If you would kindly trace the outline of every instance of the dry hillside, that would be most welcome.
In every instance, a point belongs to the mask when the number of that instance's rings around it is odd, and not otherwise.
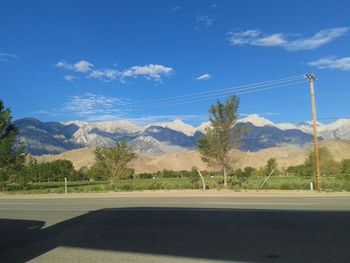
[[[286,167],[290,165],[298,165],[303,163],[309,152],[309,149],[305,149],[289,146],[291,147],[284,146],[286,147],[275,147],[266,149],[256,152],[243,152],[235,149],[232,153],[232,160],[234,160],[234,168],[243,168],[247,166],[250,166],[258,168],[265,165],[269,158],[276,158],[280,167]],[[199,153],[195,151],[184,151],[182,152],[177,152],[172,154],[154,157],[148,156],[139,156],[132,162],[132,166],[136,171],[136,173],[162,171],[163,169],[176,170],[190,170],[194,165],[202,170],[208,170],[210,169],[207,164],[202,161]],[[76,169],[86,166],[89,167],[94,163],[94,148],[85,148],[69,151],[63,153],[58,155],[48,155],[37,157],[38,161],[50,161],[60,159],[66,159],[72,161]],[[323,141],[319,145],[328,147],[332,154],[335,160],[339,161],[346,158],[350,159],[350,141]]]

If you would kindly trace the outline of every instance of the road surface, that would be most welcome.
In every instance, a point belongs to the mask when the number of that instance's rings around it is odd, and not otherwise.
[[[170,195],[166,194],[133,194],[126,195],[96,196],[68,196],[31,197],[30,195],[22,197],[0,196],[0,262],[23,262],[27,261],[38,262],[350,262],[350,196],[342,195],[302,195],[286,194],[272,195],[250,194],[195,195],[185,194]]]

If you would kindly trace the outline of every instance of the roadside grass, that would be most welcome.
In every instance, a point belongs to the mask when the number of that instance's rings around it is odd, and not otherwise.
[[[202,189],[201,181],[191,184],[189,178],[159,178],[153,179],[135,178],[133,179],[118,180],[115,184],[111,185],[106,181],[74,181],[68,182],[68,193],[83,193],[101,192],[114,191],[118,192],[129,191],[159,190],[192,189]],[[271,176],[260,190],[309,190],[312,178],[308,177],[284,176]],[[12,194],[23,193],[34,194],[57,193],[64,193],[64,182],[41,182],[28,184],[24,187],[18,184],[12,184],[8,185],[6,193]],[[236,191],[253,190],[258,190],[264,179],[263,177],[252,176],[252,177],[240,180],[234,177],[230,178],[229,183],[229,188]],[[323,191],[350,191],[350,178],[338,178],[322,177],[321,182]],[[222,181],[222,177],[218,176],[210,177],[205,175],[205,181],[208,188],[218,190],[223,189]]]

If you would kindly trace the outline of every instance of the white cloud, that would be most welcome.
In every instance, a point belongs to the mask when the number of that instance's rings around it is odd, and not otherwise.
[[[161,75],[168,75],[172,73],[173,69],[172,68],[161,65],[155,64],[148,64],[150,65],[140,66],[134,66],[130,68],[125,70],[121,73],[123,78],[128,77],[134,77],[143,76],[147,78],[147,79],[151,79],[156,81],[160,81],[161,79]]]
[[[121,76],[120,72],[116,71],[118,70],[110,69],[104,69],[102,70],[92,70],[88,76],[92,78],[103,79],[107,80],[105,79],[112,81],[110,80],[115,80],[119,77]]]
[[[76,78],[76,77],[71,75],[67,75],[63,77],[65,78],[64,79],[68,81],[72,82],[77,79]]]
[[[285,49],[289,51],[308,50],[312,50],[329,43],[339,37],[346,35],[349,30],[349,27],[341,27],[337,28],[334,28],[322,30],[316,33],[310,37],[302,37],[290,34],[280,33],[270,34],[266,34],[261,31],[255,29],[241,32],[230,32],[229,35],[230,35],[229,40],[232,45],[247,45],[269,47],[280,47]]]
[[[67,62],[62,60],[62,61],[57,62],[55,65],[57,68],[60,68],[68,70],[73,70],[74,68],[72,64],[68,63]]]
[[[346,57],[338,59],[333,57],[328,57],[330,58],[322,58],[318,60],[314,61],[308,63],[309,66],[313,66],[322,69],[338,69],[346,71],[350,71],[350,57]]]
[[[66,70],[70,70],[82,73],[88,72],[92,70],[93,64],[90,63],[90,62],[83,60],[81,60],[73,64],[67,62],[63,60],[61,60],[55,64],[56,67],[61,68]]]
[[[73,64],[69,63],[65,61],[60,61],[55,64],[56,67],[68,70],[77,72],[83,74],[88,78],[94,78],[99,79],[105,81],[109,81],[118,80],[123,82],[125,78],[131,78],[144,77],[147,79],[155,81],[161,81],[161,77],[173,73],[173,68],[157,64],[152,64],[141,66],[133,66],[122,71],[111,68],[93,69],[94,65],[86,60],[81,60]],[[66,79],[67,80],[73,80],[72,78]]]
[[[13,54],[8,53],[4,53],[0,52],[0,61],[8,61],[9,59],[13,59],[17,58],[17,56]]]
[[[204,74],[199,76],[195,79],[198,80],[207,80],[211,79],[211,78],[210,74]]]
[[[285,45],[287,41],[285,40],[283,35],[281,34],[274,34],[272,35],[255,39],[253,42],[254,45],[261,46],[268,46],[266,47],[273,46],[281,46]]]
[[[73,65],[75,70],[75,71],[80,72],[84,72],[82,73],[86,72],[91,71],[91,69],[93,66],[93,64],[89,63],[90,62],[83,60],[81,60],[77,62]]]
[[[203,25],[208,27],[212,25],[214,21],[212,17],[209,15],[199,15],[195,16],[195,18],[196,22]]]

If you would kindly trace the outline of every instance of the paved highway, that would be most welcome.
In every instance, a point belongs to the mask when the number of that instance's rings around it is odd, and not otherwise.
[[[271,196],[252,194],[203,196],[179,195],[170,196],[166,194],[153,196],[152,194],[136,195],[115,196],[63,197],[32,198],[28,196],[22,198],[14,197],[0,198],[0,262],[23,262],[27,261],[40,262],[350,262],[350,196],[324,195],[283,195]]]

